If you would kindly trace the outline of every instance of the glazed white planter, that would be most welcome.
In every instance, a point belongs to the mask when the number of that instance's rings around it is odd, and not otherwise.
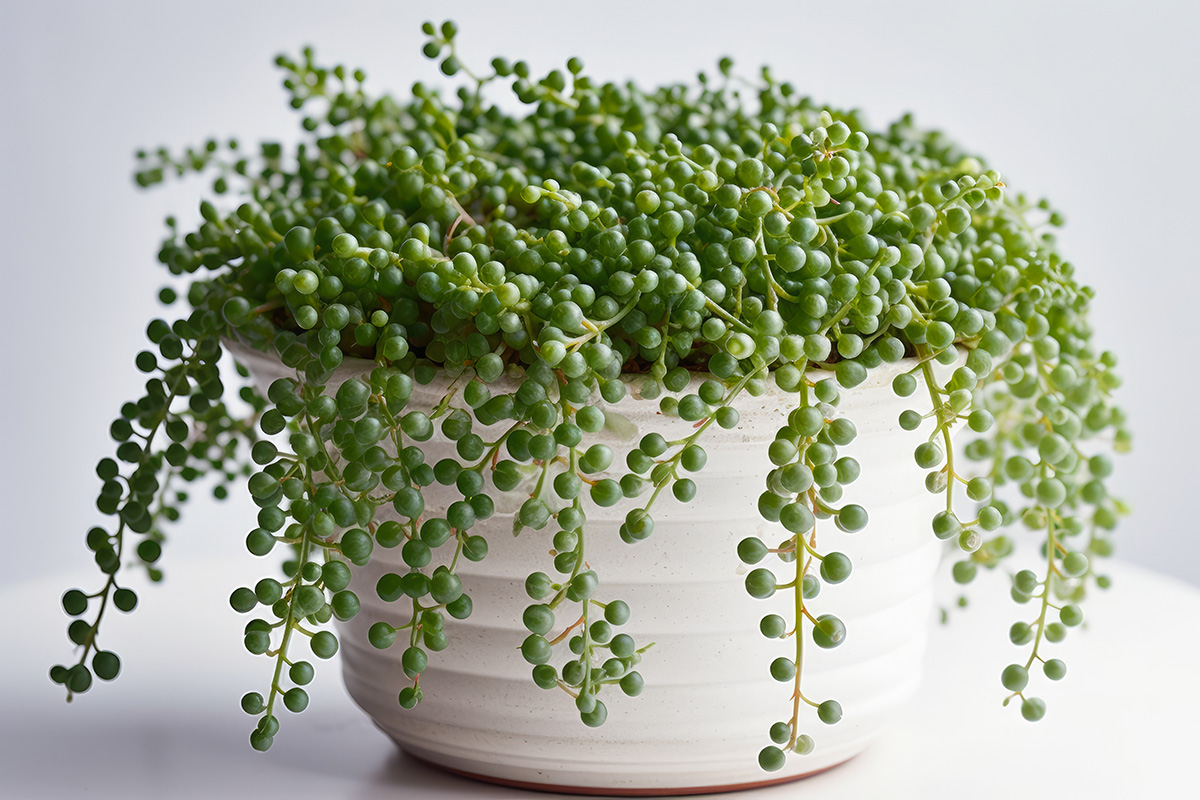
[[[755,505],[771,466],[766,449],[791,407],[791,397],[774,387],[761,397],[740,397],[741,424],[734,431],[711,427],[703,437],[709,464],[694,476],[698,495],[686,505],[665,494],[654,507],[655,529],[649,540],[625,545],[616,532],[632,500],[607,509],[588,504],[586,559],[600,577],[597,600],[624,599],[633,613],[623,628],[641,644],[655,642],[639,666],[646,689],[634,699],[609,686],[601,695],[610,710],[606,724],[595,729],[584,726],[567,694],[536,688],[518,647],[527,634],[520,619],[530,600],[522,587],[529,572],[540,569],[554,576],[550,552],[554,525],[512,537],[512,516],[521,502],[496,493],[497,513],[481,525],[492,547],[484,562],[460,562],[458,571],[475,607],[469,620],[447,619],[448,650],[431,654],[421,681],[425,699],[411,711],[399,707],[396,694],[409,683],[400,666],[401,645],[380,652],[367,641],[367,628],[376,621],[407,622],[406,602],[386,604],[375,595],[376,581],[387,572],[406,573],[399,549],[376,548],[369,566],[354,569],[353,587],[363,605],[358,617],[340,627],[345,684],[354,700],[407,752],[437,765],[496,781],[591,793],[685,794],[786,780],[839,764],[861,752],[909,700],[918,686],[933,601],[933,578],[941,549],[928,524],[942,501],[927,492],[911,454],[924,435],[902,431],[896,417],[911,403],[893,396],[890,379],[912,363],[877,368],[860,387],[843,391],[838,413],[854,420],[859,437],[838,453],[857,457],[863,471],[843,497],[868,509],[871,523],[859,534],[843,534],[829,520],[817,522],[817,549],[846,552],[854,564],[852,577],[840,585],[825,585],[809,609],[839,616],[847,627],[846,641],[833,651],[805,642],[802,684],[807,697],[840,701],[843,720],[829,727],[803,706],[800,726],[817,744],[808,756],[791,755],[782,771],[766,774],[756,762],[771,723],[790,718],[792,684],[774,681],[767,668],[774,657],[795,655],[793,640],[767,640],[757,631],[760,618],[771,611],[794,620],[791,592],[756,601],[746,593],[736,544],[753,533],[772,546],[788,537],[782,528],[760,519]],[[607,409],[611,425],[596,436],[617,450],[616,466],[642,435],[654,430],[673,440],[689,433],[693,424],[658,414],[658,403],[630,396]],[[248,367],[261,388],[292,371],[268,356],[235,345],[233,354]],[[429,513],[438,513],[459,496],[454,488],[435,485],[424,490]],[[409,408],[431,408],[443,394],[445,379],[415,390]],[[329,386],[371,370],[373,363],[347,359]],[[436,437],[424,445],[429,463],[453,454],[453,444]],[[792,568],[772,558],[764,564],[789,579]],[[569,658],[563,642],[550,663],[560,666]],[[384,505],[377,520],[395,513]]]

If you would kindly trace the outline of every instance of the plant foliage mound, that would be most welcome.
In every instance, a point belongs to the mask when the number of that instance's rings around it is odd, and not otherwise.
[[[195,171],[211,176],[213,196],[201,204],[202,224],[186,232],[173,220],[158,257],[173,275],[190,276],[184,315],[148,324],[150,347],[135,357],[147,387],[111,424],[116,454],[99,462],[99,509],[109,520],[86,536],[104,580],[98,591],[68,590],[63,599],[78,660],[50,672],[73,695],[117,674],[121,661],[99,636],[107,608],[131,611],[138,599],[121,578],[128,562],[143,562],[156,580],[164,527],[179,516],[186,483],[215,475],[217,496],[242,479],[261,510],[245,544],[255,556],[288,548],[284,574],[234,591],[230,603],[246,615],[245,646],[274,664],[268,686],[241,699],[257,721],[250,743],[265,751],[278,731],[280,707],[301,712],[313,670],[296,643],[321,660],[335,655],[339,639],[320,625],[358,613],[347,564],[366,565],[376,548],[399,548],[409,572],[384,576],[375,589],[382,599],[412,607],[406,625],[373,624],[371,644],[403,649],[405,708],[421,701],[420,675],[473,609],[456,565],[486,557],[490,540],[512,532],[487,523],[500,493],[524,493],[515,525],[552,539],[555,556],[529,576],[523,652],[538,687],[563,691],[588,726],[604,723],[608,692],[640,693],[643,644],[618,630],[632,612],[583,561],[589,507],[625,504],[621,538],[632,544],[652,535],[657,505],[692,501],[708,429],[738,427],[738,399],[777,384],[795,403],[771,445],[758,511],[781,529],[782,545],[747,537],[729,557],[754,565],[745,582],[751,596],[794,593],[796,616],[764,616],[762,634],[794,641],[795,653],[763,667],[795,688],[786,719],[765,731],[759,762],[768,771],[813,748],[812,727],[838,722],[842,708],[801,683],[803,647],[836,647],[846,635],[840,619],[808,608],[822,585],[848,579],[851,560],[819,546],[819,529],[864,529],[869,509],[842,503],[843,486],[871,467],[837,452],[856,437],[854,421],[836,413],[840,389],[857,386],[880,365],[907,360],[892,389],[911,404],[898,424],[929,435],[913,453],[929,491],[946,497],[929,533],[961,549],[953,577],[964,584],[1013,552],[1012,527],[1028,528],[1044,541],[1040,567],[1014,572],[1010,594],[1021,607],[1010,637],[1028,656],[1003,670],[1002,684],[1030,721],[1045,713],[1028,685],[1066,672],[1049,648],[1083,619],[1077,602],[1090,582],[1105,585],[1091,561],[1112,551],[1109,535],[1123,509],[1104,489],[1112,462],[1092,442],[1127,448],[1125,417],[1112,403],[1115,357],[1094,347],[1087,315],[1091,292],[1054,248],[1058,213],[1007,189],[999,174],[937,132],[916,128],[909,118],[870,132],[857,114],[819,105],[764,69],[756,89],[732,76],[729,61],[695,84],[652,87],[594,81],[575,59],[537,79],[526,62],[497,59],[482,73],[459,63],[453,23],[426,27],[425,53],[461,85],[451,94],[418,82],[405,97],[367,93],[362,72],[319,66],[311,51],[277,61],[306,134],[298,147],[209,142],[178,157],[165,150],[140,154],[139,185]],[[631,386],[667,413],[695,423],[693,434],[674,442],[650,431],[621,464],[593,437]],[[265,398],[241,388],[250,416],[230,407],[217,367],[225,338],[274,353],[296,376],[273,382]],[[330,375],[348,355],[376,362],[370,374],[327,389]],[[412,391],[441,373],[455,379],[439,403],[419,408]],[[425,491],[433,485],[453,487],[459,497],[440,515],[426,512]],[[429,463],[422,447],[437,431],[455,443],[457,457]],[[509,84],[522,110],[510,114],[488,96],[494,84]]]

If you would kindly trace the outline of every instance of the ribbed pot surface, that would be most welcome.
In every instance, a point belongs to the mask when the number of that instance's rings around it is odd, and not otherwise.
[[[510,500],[496,492],[497,514],[472,530],[487,535],[491,552],[480,564],[460,559],[458,573],[475,606],[470,619],[445,621],[450,647],[431,656],[420,681],[425,699],[411,711],[398,706],[397,693],[409,683],[400,666],[402,643],[384,652],[369,645],[366,629],[376,621],[405,624],[412,601],[385,603],[374,592],[380,575],[408,572],[398,549],[376,548],[369,566],[354,569],[353,589],[363,605],[357,618],[340,626],[345,683],[352,697],[384,731],[414,756],[455,770],[500,780],[614,793],[680,793],[804,775],[842,762],[862,751],[917,689],[932,606],[932,579],[941,550],[928,525],[942,500],[926,491],[911,452],[924,435],[899,429],[898,413],[920,401],[898,399],[890,389],[891,378],[911,361],[876,369],[862,386],[843,391],[838,413],[854,421],[859,437],[838,453],[858,458],[862,473],[842,498],[868,508],[871,523],[860,533],[844,534],[827,519],[817,523],[817,549],[845,552],[853,562],[853,575],[841,585],[825,585],[808,607],[813,614],[834,613],[847,625],[846,641],[830,651],[805,642],[802,684],[808,698],[841,702],[843,720],[829,727],[802,707],[800,729],[816,741],[813,753],[790,757],[781,772],[764,773],[756,762],[771,723],[790,718],[792,684],[774,681],[767,667],[776,656],[794,656],[794,640],[767,640],[757,631],[761,617],[774,611],[792,623],[795,615],[790,591],[759,601],[747,595],[736,545],[752,533],[773,546],[788,537],[782,527],[759,518],[755,504],[771,467],[766,450],[795,400],[773,386],[761,397],[739,397],[740,425],[729,432],[712,425],[702,438],[709,464],[695,475],[697,497],[684,505],[665,492],[654,507],[655,528],[650,539],[629,546],[616,535],[633,499],[606,509],[587,503],[586,561],[600,576],[597,600],[624,599],[632,609],[630,622],[618,629],[650,647],[639,666],[646,689],[633,699],[608,686],[600,695],[610,710],[606,724],[594,729],[584,725],[567,694],[536,688],[518,646],[527,635],[520,618],[531,601],[522,587],[533,569],[555,575],[550,554],[554,525],[512,537],[513,514],[526,494]],[[658,431],[671,441],[691,433],[693,424],[659,414],[658,403],[631,395],[607,409],[611,425],[595,437],[617,451],[616,466],[645,432]],[[262,388],[291,371],[269,356],[235,345],[230,348]],[[428,410],[441,398],[448,381],[441,378],[415,390],[409,407]],[[435,485],[424,490],[428,511],[437,515],[460,496],[454,488]],[[347,359],[330,383],[329,393],[348,377],[369,372],[372,362]],[[423,445],[429,463],[454,455],[454,446],[438,436]],[[787,581],[795,569],[771,557],[764,563]],[[560,665],[570,658],[565,642],[557,646],[551,664]],[[376,520],[398,518],[389,506],[381,506]],[[489,442],[503,429],[475,430]],[[560,610],[559,628],[576,615]]]

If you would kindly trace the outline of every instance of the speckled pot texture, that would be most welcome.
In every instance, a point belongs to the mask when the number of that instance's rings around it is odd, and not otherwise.
[[[551,540],[555,527],[513,535],[513,514],[532,488],[497,497],[497,513],[475,527],[489,539],[490,553],[481,563],[459,562],[458,571],[475,610],[466,621],[447,619],[448,649],[431,655],[420,682],[425,698],[411,711],[398,706],[397,693],[409,683],[400,666],[401,645],[381,652],[369,644],[366,631],[373,622],[407,623],[411,602],[385,603],[376,596],[375,584],[386,572],[406,573],[399,549],[376,548],[369,566],[355,568],[352,586],[363,604],[359,616],[340,627],[345,684],[354,700],[407,752],[434,764],[491,780],[581,793],[682,794],[737,788],[810,774],[845,761],[864,750],[907,704],[918,685],[933,602],[933,578],[941,549],[928,526],[940,500],[927,492],[911,451],[924,437],[900,429],[896,417],[910,402],[893,396],[891,378],[911,362],[877,368],[861,386],[843,392],[837,412],[855,422],[859,437],[838,454],[856,456],[863,468],[842,499],[868,508],[871,522],[858,534],[841,533],[829,520],[817,521],[817,549],[843,551],[853,562],[853,573],[845,583],[825,586],[809,606],[813,614],[835,613],[847,626],[843,645],[826,651],[806,640],[802,675],[805,694],[818,701],[834,698],[844,707],[843,720],[832,726],[821,723],[812,709],[801,709],[801,726],[817,743],[811,754],[789,757],[782,771],[766,774],[756,763],[772,723],[790,718],[792,684],[774,681],[767,668],[777,656],[794,656],[793,640],[766,640],[757,629],[764,614],[779,613],[791,624],[795,616],[793,595],[785,590],[763,601],[748,596],[735,546],[750,534],[773,545],[787,538],[785,530],[760,518],[755,505],[771,467],[767,447],[795,400],[773,386],[763,396],[738,398],[741,424],[731,431],[712,426],[703,436],[709,464],[695,475],[697,497],[683,505],[667,494],[655,504],[653,536],[632,545],[620,541],[618,528],[633,499],[606,509],[587,504],[586,560],[600,576],[597,600],[624,599],[633,611],[623,630],[642,644],[653,642],[639,666],[646,688],[635,698],[608,687],[600,694],[610,711],[603,727],[587,728],[566,693],[535,687],[519,648],[527,633],[520,620],[529,600],[523,582],[534,569],[554,575]],[[632,390],[623,401],[605,407],[609,423],[594,439],[611,445],[621,466],[625,452],[651,430],[675,440],[693,431],[693,424],[659,414],[657,401],[642,399]],[[234,353],[262,388],[290,371],[271,357],[234,345]],[[450,383],[441,376],[415,391],[409,407],[432,409]],[[439,514],[460,495],[452,486],[426,488],[427,514]],[[370,362],[346,359],[327,389],[373,368]],[[423,445],[430,463],[453,454],[453,444],[436,437]],[[550,663],[561,665],[571,657],[564,641]],[[503,430],[476,430],[489,442]],[[385,505],[376,519],[395,514]]]

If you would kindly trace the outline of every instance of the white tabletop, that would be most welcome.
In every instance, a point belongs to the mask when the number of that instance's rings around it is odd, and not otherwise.
[[[24,584],[8,583],[0,593],[0,607],[9,613],[2,634],[0,697],[0,797],[23,800],[41,798],[357,798],[543,798],[547,795],[487,785],[442,773],[404,755],[359,712],[341,687],[337,660],[319,665],[309,710],[288,716],[269,754],[253,752],[246,741],[253,722],[237,707],[241,693],[264,688],[269,663],[240,651],[239,622],[225,601],[231,588],[259,577],[262,564],[236,562],[169,567],[168,584],[143,591],[141,606],[132,617],[111,620],[104,645],[121,653],[125,672],[114,684],[95,687],[68,706],[46,676],[49,665],[70,655],[57,598],[73,576],[87,589],[96,583],[90,572]],[[1035,693],[1047,699],[1048,715],[1036,725],[1023,722],[1015,708],[1001,708],[1000,669],[1026,652],[1009,644],[1005,632],[1018,613],[999,585],[1002,575],[985,575],[967,612],[957,611],[934,633],[924,685],[906,723],[887,732],[863,755],[830,772],[796,783],[745,793],[756,800],[850,798],[1188,797],[1200,791],[1194,771],[1200,714],[1200,590],[1143,569],[1115,561],[1105,567],[1115,585],[1087,603],[1088,625],[1053,650],[1068,663],[1068,679],[1054,685],[1037,675]]]

